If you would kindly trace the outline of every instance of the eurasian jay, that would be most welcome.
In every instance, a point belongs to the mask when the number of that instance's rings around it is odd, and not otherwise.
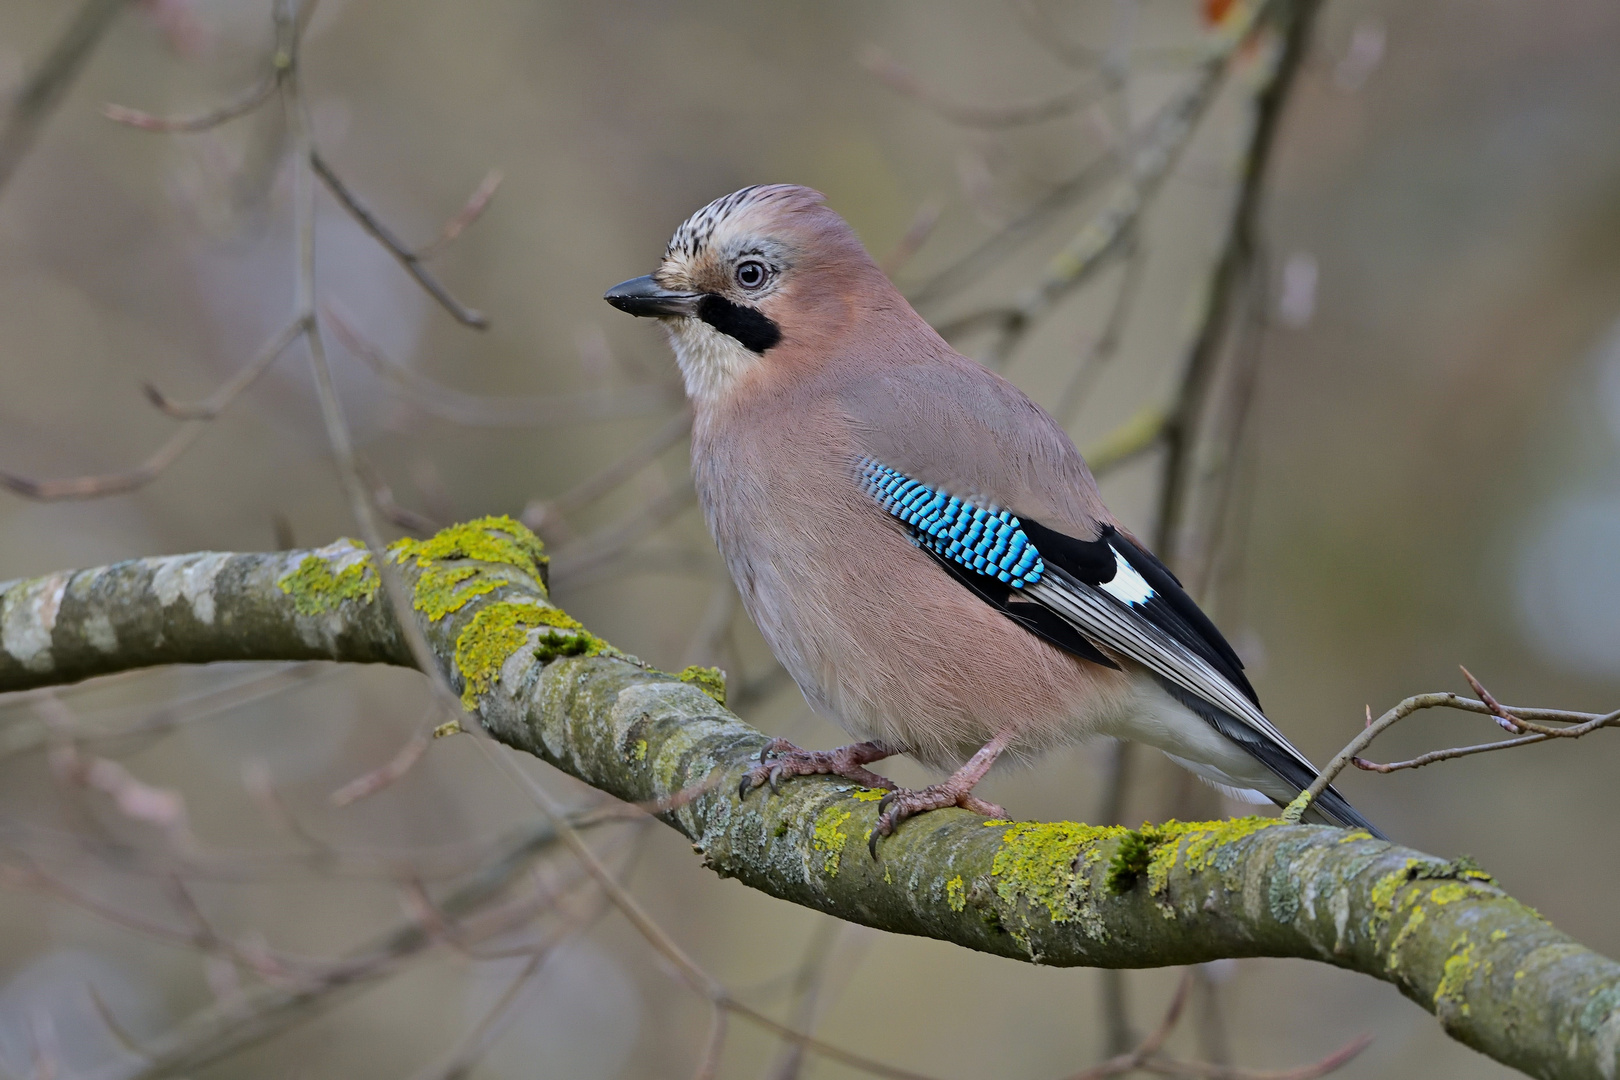
[[[808,751],[775,739],[743,781],[742,791],[797,775],[833,774],[888,791],[872,842],[913,814],[954,805],[997,818],[1007,814],[971,791],[999,757],[1029,758],[1054,745],[1097,735],[1136,740],[1239,798],[1287,804],[1318,772],[1263,714],[1240,659],[1167,568],[1110,514],[1083,459],[1059,424],[1007,380],[953,350],[907,303],[822,195],[805,187],[751,186],[710,203],[677,228],[655,273],[614,286],[604,298],[623,312],[658,318],[668,333],[695,417],[692,452],[695,485],[709,525],[746,609],[811,706],[862,741],[831,751]],[[902,789],[864,767],[900,753],[952,775],[921,790]],[[1378,832],[1331,786],[1311,805],[1308,818]]]

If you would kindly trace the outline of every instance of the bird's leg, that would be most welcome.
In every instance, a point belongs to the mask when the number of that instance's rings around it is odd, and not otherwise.
[[[877,826],[869,836],[869,847],[875,859],[878,838],[892,834],[900,823],[916,814],[952,806],[958,806],[990,818],[1004,818],[1007,812],[1001,807],[974,796],[971,790],[983,777],[1011,741],[1012,731],[1003,731],[997,735],[945,781],[919,790],[895,788],[880,801]]]
[[[866,764],[900,754],[900,749],[878,741],[856,743],[828,751],[809,751],[801,749],[785,739],[775,738],[760,750],[758,763],[743,778],[739,787],[739,798],[745,798],[750,791],[768,782],[773,793],[778,793],[780,779],[806,775],[838,775],[870,788],[895,789],[893,782],[864,768]]]

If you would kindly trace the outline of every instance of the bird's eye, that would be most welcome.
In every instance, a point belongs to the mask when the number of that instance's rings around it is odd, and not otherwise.
[[[735,267],[734,276],[737,284],[745,289],[752,290],[760,288],[766,281],[768,272],[764,264],[757,260],[749,259],[741,262]]]

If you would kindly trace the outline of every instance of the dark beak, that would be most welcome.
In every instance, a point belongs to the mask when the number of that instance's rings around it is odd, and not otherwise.
[[[651,276],[643,276],[620,283],[604,293],[604,299],[617,309],[639,317],[666,317],[695,315],[702,294],[670,291],[659,286]]]

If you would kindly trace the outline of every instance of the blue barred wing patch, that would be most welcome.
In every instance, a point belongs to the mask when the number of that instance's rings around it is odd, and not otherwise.
[[[1016,589],[1039,583],[1045,571],[1045,563],[1016,516],[1005,510],[979,506],[929,487],[873,459],[864,457],[860,463],[860,476],[863,487],[884,510],[909,527],[915,543],[980,574],[988,575]]]

